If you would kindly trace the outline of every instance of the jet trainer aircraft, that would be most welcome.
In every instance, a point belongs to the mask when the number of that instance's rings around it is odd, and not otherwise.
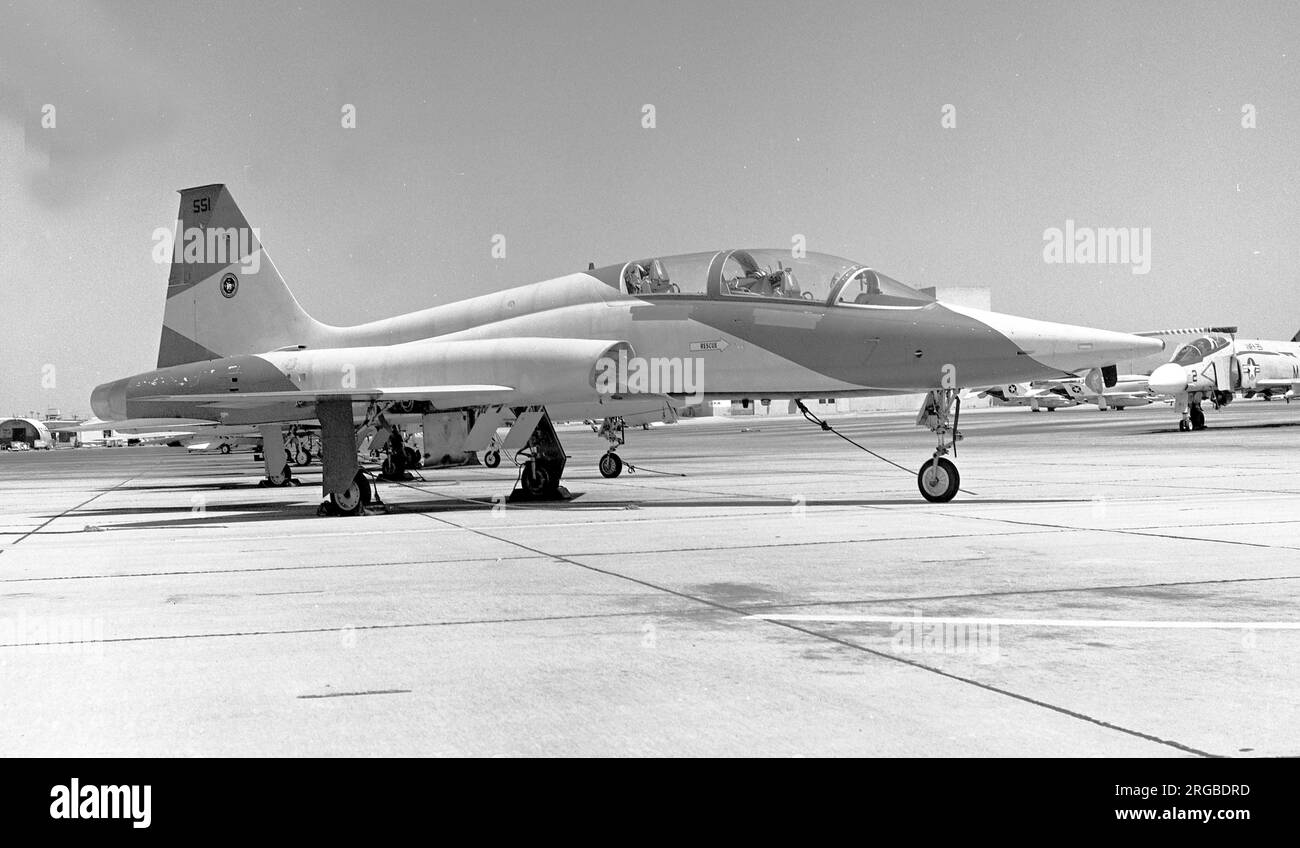
[[[918,474],[919,490],[928,501],[948,501],[959,491],[959,472],[946,456],[958,440],[959,387],[1064,377],[1160,351],[1163,341],[1118,332],[1047,322],[942,304],[856,261],[788,250],[720,250],[623,262],[348,328],[322,324],[302,310],[224,185],[183,189],[157,368],[96,387],[91,399],[96,414],[108,420],[175,418],[257,426],[263,433],[267,479],[282,484],[291,478],[281,439],[282,427],[319,422],[324,493],[334,513],[359,514],[372,497],[369,481],[357,464],[357,430],[420,422],[427,454],[432,442],[452,452],[488,449],[499,423],[515,418],[501,446],[524,459],[513,499],[555,499],[569,496],[560,484],[566,458],[547,411],[563,405],[574,417],[616,419],[658,395],[676,405],[699,399],[760,399],[926,393],[918,421],[936,434],[937,446]],[[603,473],[622,430],[611,426]]]
[[[1175,407],[1181,414],[1179,430],[1202,430],[1206,428],[1202,402],[1208,398],[1216,408],[1228,404],[1238,391],[1248,397],[1259,394],[1269,398],[1274,394],[1283,395],[1289,401],[1300,387],[1300,332],[1291,341],[1241,340],[1234,338],[1235,328],[1222,328],[1227,335],[1212,334],[1203,336],[1179,348],[1171,361],[1154,369],[1149,381],[1152,390],[1175,397]]]

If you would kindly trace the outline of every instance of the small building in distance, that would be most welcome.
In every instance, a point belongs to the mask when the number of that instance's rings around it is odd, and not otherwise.
[[[31,447],[53,447],[51,432],[44,423],[34,418],[20,417],[11,417],[0,420],[0,450],[7,450],[15,442],[24,443]]]

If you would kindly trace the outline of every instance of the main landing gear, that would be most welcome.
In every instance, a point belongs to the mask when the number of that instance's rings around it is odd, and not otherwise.
[[[954,463],[945,457],[949,450],[956,456],[956,444],[962,437],[957,428],[960,412],[960,399],[956,389],[931,390],[927,395],[918,414],[917,424],[925,426],[936,434],[938,444],[930,460],[923,465],[917,475],[918,487],[926,501],[944,503],[952,500],[960,489],[960,475]]]
[[[371,502],[373,494],[370,483],[363,471],[358,470],[350,485],[340,492],[330,492],[329,497],[329,503],[335,513],[341,515],[360,515]]]
[[[257,484],[262,487],[282,487],[300,484],[293,476],[289,461],[289,454],[279,425],[263,425],[259,428],[263,444],[262,455],[265,477]]]
[[[292,427],[286,442],[286,449],[289,457],[295,467],[304,467],[310,464],[313,456],[319,454],[319,447],[314,436],[299,431],[297,427]]]
[[[298,485],[299,481],[293,476],[289,465],[285,463],[279,471],[273,472],[269,470],[264,478],[258,482],[259,487],[282,487],[294,485]]]
[[[527,457],[521,469],[519,484],[508,498],[508,502],[568,500],[573,496],[560,483],[567,458],[546,410],[541,409],[535,428],[526,445],[517,455]]]
[[[383,505],[372,480],[362,469],[358,460],[358,429],[354,423],[352,401],[346,398],[317,400],[315,411],[320,424],[319,442],[324,500],[318,510],[318,515],[360,515]],[[550,419],[543,406],[518,408],[514,410],[520,441],[530,432],[521,449],[508,437],[500,443],[493,441],[491,450],[484,458],[487,465],[494,467],[500,463],[500,451],[509,449],[521,461],[518,485],[508,498],[509,502],[566,500],[572,497],[561,481],[567,458]],[[388,477],[402,476],[420,458],[411,454],[392,422],[385,422],[381,405],[372,403],[360,428],[362,432],[375,425],[385,442],[391,464]]]
[[[381,466],[381,477],[389,481],[403,481],[413,479],[408,469],[417,468],[421,462],[420,452],[406,443],[399,426],[386,425],[391,428],[383,448],[384,456]]]

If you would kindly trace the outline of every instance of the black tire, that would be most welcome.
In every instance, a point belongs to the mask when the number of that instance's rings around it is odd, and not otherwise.
[[[359,515],[371,501],[370,485],[363,472],[359,470],[351,485],[341,494],[330,494],[330,501],[337,512],[343,515]]]
[[[923,497],[929,502],[946,503],[954,498],[960,487],[960,476],[954,463],[942,457],[937,460],[937,468],[933,460],[927,461],[918,472],[918,487]]]
[[[495,450],[490,450],[484,454],[483,459],[484,465],[489,468],[497,468],[500,464],[500,452]]]
[[[223,455],[227,455],[231,453],[231,448],[229,444],[223,444],[218,447],[219,452]]]
[[[1205,418],[1203,411],[1197,407],[1191,407],[1189,414],[1191,425],[1191,429],[1197,431],[1206,429]]]
[[[306,466],[310,463],[311,455],[305,448],[299,447],[294,451],[293,460],[295,466],[300,467]]]
[[[1188,421],[1184,419],[1180,419],[1179,424],[1179,430],[1185,432],[1191,429],[1190,425]]]
[[[623,469],[623,462],[620,456],[612,452],[608,452],[601,457],[599,464],[599,469],[602,476],[606,478],[615,478],[619,476]]]
[[[531,496],[540,496],[545,492],[549,479],[546,471],[538,467],[535,462],[530,460],[524,464],[520,479],[522,488]]]
[[[284,486],[291,485],[292,475],[289,465],[285,464],[278,474],[271,475],[266,479],[269,486]]]

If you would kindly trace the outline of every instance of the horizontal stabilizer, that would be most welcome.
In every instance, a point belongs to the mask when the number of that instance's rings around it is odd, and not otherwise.
[[[52,431],[77,432],[85,432],[107,430],[136,433],[153,432],[166,432],[214,426],[214,422],[209,420],[168,418],[139,418],[110,421],[89,421],[76,425],[64,425],[48,427]]]

